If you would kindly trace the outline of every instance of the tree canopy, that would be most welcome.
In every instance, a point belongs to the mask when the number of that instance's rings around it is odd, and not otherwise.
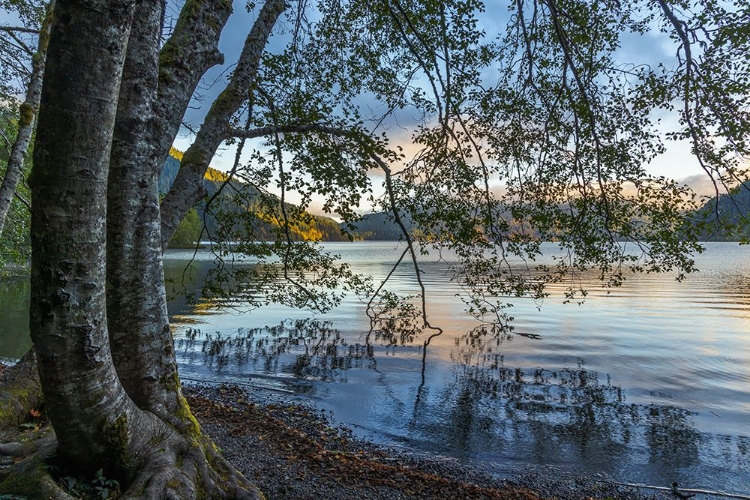
[[[218,265],[213,293],[243,293],[262,288],[265,298],[326,311],[348,290],[368,296],[374,328],[392,328],[396,316],[426,344],[441,330],[428,322],[424,286],[418,296],[398,298],[383,282],[376,287],[313,242],[297,242],[294,233],[314,202],[352,229],[361,208],[372,204],[402,230],[403,258],[411,261],[418,281],[420,252],[453,251],[461,261],[450,276],[463,286],[469,313],[507,327],[506,304],[518,297],[544,297],[546,284],[568,280],[570,300],[584,295],[575,277],[593,268],[606,286],[618,286],[630,271],[692,272],[697,230],[685,217],[697,207],[694,193],[673,180],[649,174],[648,166],[672,139],[688,141],[695,159],[720,189],[745,180],[742,161],[747,154],[748,49],[750,4],[746,1],[514,0],[501,8],[475,0],[265,1],[248,6],[255,18],[240,55],[195,132],[170,191],[159,201],[158,176],[202,76],[222,59],[217,43],[233,7],[230,3],[187,0],[164,42],[162,2],[67,0],[56,3],[43,86],[32,177],[32,337],[39,356],[40,375],[60,449],[72,469],[101,468],[126,485],[125,497],[258,497],[258,492],[226,462],[203,433],[182,398],[166,310],[161,253],[189,209],[206,196],[203,180],[218,147],[228,143],[238,146],[234,166],[227,179],[240,179],[263,199],[263,216],[277,224],[272,241],[257,242],[237,212],[228,211],[222,240],[241,242],[217,249],[217,255],[240,251],[262,259],[250,272]],[[542,241],[557,241],[563,252],[554,267],[534,265]],[[651,58],[647,52],[630,50],[645,43],[671,43],[673,57]],[[511,256],[521,256],[526,266],[513,266]],[[293,192],[300,204],[286,203]]]

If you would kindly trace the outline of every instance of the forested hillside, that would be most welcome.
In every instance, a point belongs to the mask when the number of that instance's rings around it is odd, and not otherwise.
[[[374,213],[365,215],[358,221],[354,224],[355,228],[352,233],[357,240],[368,240],[385,241],[398,240],[403,237],[401,230],[389,214],[381,213]]]
[[[204,178],[204,186],[208,194],[206,199],[200,202],[186,215],[172,240],[172,244],[189,244],[197,240],[229,241],[244,238],[251,238],[255,240],[273,240],[280,231],[285,213],[290,222],[290,238],[297,241],[344,241],[348,238],[341,233],[338,223],[331,218],[318,216],[301,211],[293,205],[286,203],[282,211],[280,200],[275,195],[262,193],[252,186],[235,179],[228,180],[227,175],[213,168],[209,168]],[[172,148],[158,182],[160,194],[165,194],[175,181],[180,167],[181,151]]]

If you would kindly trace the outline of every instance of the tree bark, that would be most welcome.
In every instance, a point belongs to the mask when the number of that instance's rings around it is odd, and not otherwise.
[[[107,315],[112,353],[119,378],[129,395],[140,408],[151,411],[160,418],[182,427],[190,425],[190,421],[178,422],[176,416],[183,402],[178,382],[177,369],[169,323],[161,253],[158,175],[163,164],[160,153],[158,128],[153,110],[156,101],[159,69],[158,60],[158,44],[163,7],[161,2],[138,0],[124,66],[111,153],[107,202]]]
[[[9,209],[19,181],[32,137],[41,95],[42,85],[50,28],[53,20],[54,0],[47,5],[45,17],[40,30],[36,53],[32,57],[32,70],[24,101],[19,108],[19,125],[18,132],[9,157],[6,172],[0,190],[0,235],[2,234]]]
[[[226,462],[195,420],[180,393],[164,305],[154,163],[132,163],[155,156],[156,142],[143,139],[149,132],[149,112],[156,86],[155,61],[159,8],[147,0],[61,0],[51,38],[42,96],[33,174],[31,306],[30,323],[46,405],[59,443],[60,465],[75,475],[89,475],[103,467],[106,476],[118,479],[126,489],[121,498],[262,498],[256,487]],[[147,410],[154,410],[164,417],[138,407],[121,383],[111,354],[108,330],[107,295],[110,291],[131,302],[111,305],[118,324],[126,328],[121,316],[134,311],[136,332],[118,332],[124,336],[138,334],[135,343],[145,342],[155,353],[139,350],[133,357],[143,363],[156,362],[158,367],[142,364],[136,368],[134,360],[118,352],[118,366],[130,388]],[[116,245],[109,258],[133,258],[135,263],[115,266],[113,281],[107,289],[107,225]],[[132,291],[139,283],[132,274],[140,271],[156,298],[140,292],[135,298],[120,296],[111,287],[122,286]],[[119,155],[110,190],[125,190],[124,196],[110,192],[114,212],[107,218],[109,160],[112,153]],[[118,337],[115,342],[117,352],[134,343]],[[10,477],[0,485],[0,494],[16,485]],[[132,46],[128,44],[134,9],[138,17],[133,31]],[[120,88],[127,51],[129,58],[124,85]],[[156,329],[144,326],[151,313]],[[124,155],[129,146],[133,154]]]
[[[111,2],[91,0],[87,2],[60,2],[56,9],[57,20],[52,29],[43,89],[32,176],[32,256],[30,330],[38,358],[40,378],[51,421],[57,431],[61,454],[67,462],[83,469],[103,466],[121,477],[129,470],[130,452],[144,434],[131,432],[131,428],[144,424],[146,419],[128,397],[120,384],[111,359],[107,330],[105,295],[106,190],[108,165],[121,71],[133,10],[134,1],[120,0]]]
[[[161,205],[162,217],[161,227],[162,237],[162,248],[166,248],[179,223],[190,208],[206,195],[203,180],[210,162],[221,143],[229,137],[231,117],[248,97],[250,88],[257,73],[263,52],[274,25],[285,8],[285,0],[266,0],[247,38],[239,60],[229,83],[212,105],[193,143],[184,154],[178,175],[172,187],[163,200]]]

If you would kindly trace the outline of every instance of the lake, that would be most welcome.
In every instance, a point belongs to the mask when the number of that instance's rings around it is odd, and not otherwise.
[[[430,322],[445,331],[430,343],[422,366],[422,337],[407,345],[392,345],[372,335],[364,303],[351,296],[325,316],[276,305],[253,310],[240,304],[219,310],[208,300],[192,304],[177,296],[170,303],[181,375],[185,381],[227,381],[283,393],[321,408],[362,437],[411,452],[431,454],[475,465],[502,476],[532,469],[554,474],[579,473],[605,475],[619,481],[668,486],[674,480],[687,487],[750,493],[750,246],[713,242],[696,259],[699,272],[678,283],[672,275],[632,275],[622,287],[608,291],[582,277],[590,292],[584,305],[564,304],[562,290],[553,288],[543,303],[517,298],[511,311],[518,334],[495,336],[464,312],[457,286],[446,279],[446,264],[428,256],[423,265]],[[29,346],[25,331],[28,285],[22,282],[0,286],[0,356],[17,357]],[[357,271],[384,278],[403,249],[394,242],[326,243],[326,248],[341,255]],[[176,250],[165,254],[165,271],[176,287],[195,291],[200,285],[200,276],[214,265],[210,252],[200,251],[189,266],[197,280],[183,279],[193,252]],[[414,273],[404,264],[391,276],[392,289],[416,291]],[[547,260],[556,247],[545,247]]]

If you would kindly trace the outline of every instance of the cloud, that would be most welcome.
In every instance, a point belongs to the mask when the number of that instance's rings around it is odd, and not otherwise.
[[[706,173],[702,174],[698,174],[678,179],[680,183],[689,186],[694,192],[700,196],[715,197],[717,188],[718,188],[719,194],[723,194],[727,192],[720,184],[716,184]]]

